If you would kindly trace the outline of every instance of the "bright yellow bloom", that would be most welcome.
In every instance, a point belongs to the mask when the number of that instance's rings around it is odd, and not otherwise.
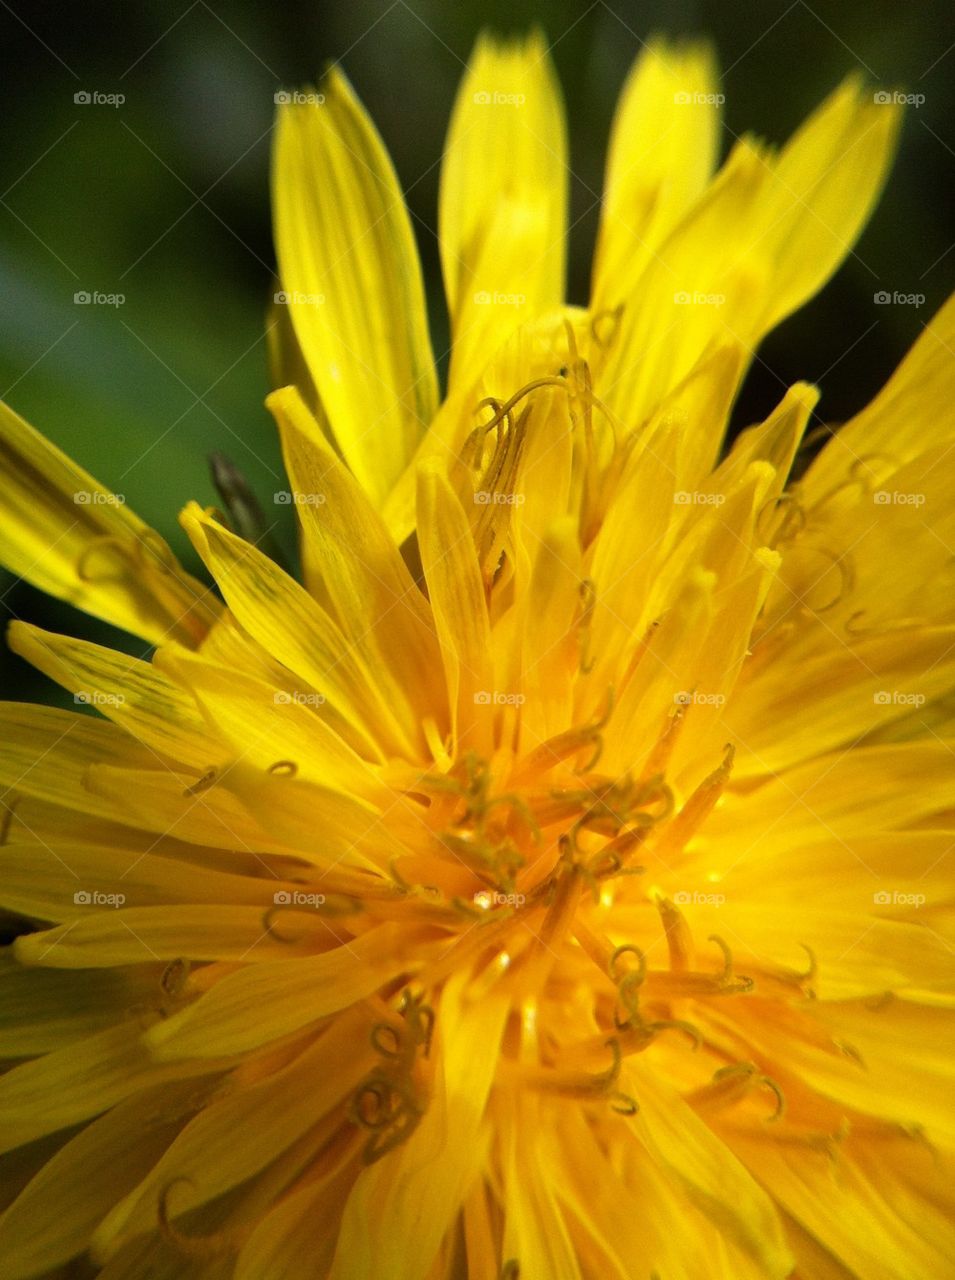
[[[3,415],[5,560],[17,573],[157,646],[148,661],[14,623],[11,646],[103,714],[100,719],[14,703],[2,707],[2,904],[20,924],[0,974],[4,1215],[0,1220],[2,1275],[381,1280],[767,1280],[939,1280],[955,1254],[950,1222],[953,1073],[951,907],[955,653],[955,304],[940,313],[876,401],[834,435],[795,484],[788,480],[818,394],[801,384],[722,456],[727,414],[756,343],[823,284],[850,249],[880,190],[895,140],[897,112],[849,79],[779,153],[746,137],[716,174],[716,78],[707,50],[651,45],[628,80],[614,129],[590,307],[563,305],[566,149],[561,105],[541,40],[478,45],[455,107],[442,177],[440,246],[454,341],[447,392],[439,395],[410,220],[381,142],[339,71],[280,113],[275,156],[276,241],[284,303],[274,310],[275,412],[300,525],[304,586],[210,512],[188,505],[182,521],[225,601],[183,574],[160,539],[7,409]]]

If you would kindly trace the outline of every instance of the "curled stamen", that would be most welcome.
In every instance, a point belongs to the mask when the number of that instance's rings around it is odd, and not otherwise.
[[[800,942],[799,946],[806,952],[809,959],[809,967],[807,973],[798,975],[798,979],[800,983],[810,983],[814,981],[818,972],[818,967],[817,958],[813,949],[806,944]]]
[[[195,796],[200,794],[214,785],[218,776],[218,770],[213,766],[193,784],[185,788],[183,792],[183,796]]]
[[[511,1258],[503,1263],[500,1274],[499,1280],[520,1280],[520,1264],[517,1259]]]
[[[115,537],[103,536],[95,539],[85,546],[78,557],[75,569],[77,575],[81,581],[87,583],[100,582],[108,580],[101,575],[97,578],[90,573],[88,562],[93,555],[107,548],[112,548],[122,557],[129,559],[129,549],[123,541]]]
[[[832,566],[839,574],[840,582],[839,590],[832,600],[823,605],[815,606],[813,611],[818,614],[828,612],[837,607],[851,592],[854,582],[854,571],[846,553],[838,555],[821,546],[814,549],[829,560]]]
[[[616,983],[625,978],[638,979],[634,985],[642,985],[646,975],[646,958],[642,950],[634,944],[624,944],[615,948],[611,955],[608,968],[611,979]],[[618,973],[618,961],[624,954],[632,954],[638,959],[638,970],[625,973]]]
[[[767,1088],[774,1094],[776,1101],[774,1113],[767,1117],[767,1123],[774,1123],[781,1119],[785,1113],[786,1107],[786,1103],[784,1094],[778,1083],[768,1076],[761,1076],[760,1083]]]
[[[623,1116],[635,1116],[639,1111],[639,1105],[635,1099],[630,1095],[621,1092],[617,1092],[612,1095],[611,1110]]]
[[[270,907],[263,913],[262,922],[263,931],[278,942],[293,945],[300,943],[305,935],[301,934],[297,937],[289,937],[280,933],[275,929],[273,921],[276,915],[283,910],[295,909],[280,903]]]
[[[709,935],[708,940],[717,945],[723,954],[724,960],[724,970],[720,980],[720,988],[723,993],[733,994],[752,990],[755,985],[754,979],[748,977],[735,975],[731,950],[724,940],[718,935]]]
[[[402,1055],[402,1036],[400,1030],[391,1024],[383,1022],[375,1024],[372,1028],[370,1037],[373,1048],[384,1057],[398,1060]],[[386,1041],[388,1036],[392,1039],[390,1045]]]
[[[169,1194],[174,1185],[183,1184],[195,1187],[193,1180],[185,1176],[177,1176],[169,1181],[159,1194],[157,1209],[158,1224],[161,1235],[175,1248],[181,1253],[193,1258],[210,1257],[224,1252],[234,1246],[235,1242],[223,1233],[206,1236],[193,1236],[182,1233],[171,1223],[168,1207]]]
[[[608,687],[607,705],[604,711],[592,725],[586,727],[582,732],[586,732],[593,740],[593,753],[586,765],[574,771],[579,774],[586,774],[595,769],[603,753],[604,745],[604,740],[602,732],[610,720],[615,704],[615,692],[613,686]]]
[[[269,766],[267,771],[270,775],[277,776],[290,777],[294,778],[297,775],[299,766],[294,760],[279,760]]]
[[[768,499],[759,510],[755,522],[755,532],[760,541],[767,541],[770,537],[769,529],[772,517],[782,512],[782,518],[775,535],[775,545],[791,541],[796,535],[804,530],[807,524],[807,514],[801,505],[799,491],[794,488],[783,491],[775,498]]]

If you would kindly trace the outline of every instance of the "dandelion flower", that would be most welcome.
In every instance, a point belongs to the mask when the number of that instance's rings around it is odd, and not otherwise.
[[[17,933],[2,970],[3,1276],[602,1280],[800,1277],[937,1280],[952,1259],[952,903],[943,870],[953,823],[955,306],[937,315],[883,391],[803,465],[817,390],[797,384],[766,419],[723,448],[732,400],[761,336],[819,289],[850,250],[881,189],[897,133],[897,108],[850,78],[778,152],[746,136],[717,171],[718,83],[706,49],[652,43],[627,81],[613,132],[589,306],[563,302],[566,150],[562,108],[541,40],[478,43],[454,110],[440,186],[440,248],[454,347],[440,398],[411,223],[382,143],[339,70],[279,110],[273,179],[280,290],[270,322],[276,417],[301,537],[301,582],[213,511],[187,505],[181,521],[222,596],[187,576],[159,536],[5,408],[3,556],[15,573],[144,639],[142,660],[15,621],[10,645],[100,715],[4,704],[2,904]]]

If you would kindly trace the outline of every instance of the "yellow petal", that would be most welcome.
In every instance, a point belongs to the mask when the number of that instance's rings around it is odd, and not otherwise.
[[[157,667],[192,695],[215,739],[225,744],[226,754],[252,768],[268,771],[279,763],[302,778],[355,795],[384,792],[365,763],[321,717],[321,702],[309,704],[307,693],[299,699],[281,689],[205,659],[180,647],[164,646],[157,650],[154,660]]]
[[[383,1273],[396,1280],[424,1280],[445,1233],[453,1226],[463,1197],[479,1169],[484,1145],[480,1130],[487,1100],[493,1082],[498,1050],[508,1011],[507,1000],[488,998],[468,1007],[461,998],[467,975],[458,975],[442,992],[440,1010],[440,1078],[427,1113],[413,1134],[390,1159],[380,1161],[359,1173],[345,1209],[330,1280],[341,1280]]]
[[[73,693],[77,701],[93,707],[127,729],[146,746],[173,759],[204,768],[215,758],[216,748],[206,726],[191,700],[149,663],[99,645],[48,632],[19,621],[13,621],[7,634],[10,648]]]
[[[418,490],[418,543],[444,664],[450,705],[454,710],[452,721],[456,751],[476,750],[484,754],[490,745],[493,724],[495,683],[490,631],[485,594],[469,520],[442,469],[436,464],[420,468]]]
[[[881,193],[896,146],[902,111],[895,103],[881,103],[859,76],[850,76],[801,126],[782,150],[775,165],[772,188],[761,214],[757,232],[775,263],[768,311],[762,322],[762,332],[767,331],[813,296],[849,253]]]
[[[595,257],[591,308],[597,313],[613,308],[630,295],[640,273],[663,239],[710,179],[716,162],[720,127],[720,100],[714,55],[707,45],[678,46],[655,39],[644,46],[624,86],[614,118],[609,149],[600,229]]]
[[[162,967],[139,964],[128,969],[76,972],[24,968],[11,960],[0,965],[0,1054],[7,1059],[37,1056],[82,1040],[123,1020],[159,999]]]
[[[375,687],[373,674],[366,671],[345,641],[341,630],[305,589],[254,546],[237,537],[191,504],[182,515],[182,523],[214,576],[238,622],[265,651],[309,686],[299,691],[321,693],[365,744],[370,733],[388,742],[390,714],[387,704]],[[226,661],[228,657],[209,654],[215,660]]]
[[[85,784],[87,769],[98,764],[119,766],[133,764],[145,769],[159,764],[154,753],[134,742],[124,730],[107,722],[57,709],[14,703],[1,703],[0,708],[0,740],[5,744],[0,756],[0,786],[4,786],[7,805],[18,794],[29,795],[79,812],[114,820],[118,817],[115,807],[89,792]]]
[[[522,42],[503,44],[486,35],[478,40],[456,99],[442,165],[439,216],[441,257],[454,343],[449,382],[452,391],[460,384],[473,385],[492,354],[521,322],[558,306],[563,300],[566,243],[567,149],[562,104],[543,36],[536,32]]]
[[[194,647],[215,620],[217,605],[210,591],[183,571],[162,538],[139,519],[121,499],[117,499],[4,404],[0,403],[0,469],[4,476],[4,491],[0,514],[0,560],[16,574],[50,594],[153,643],[170,637]]]
[[[0,1220],[0,1254],[4,1259],[4,1273],[8,1280],[25,1280],[45,1273],[85,1250],[93,1230],[125,1191],[131,1180],[145,1175],[162,1154],[194,1108],[200,1105],[203,1095],[194,1081],[141,1091],[82,1130],[55,1155],[32,1180]]]
[[[154,1084],[177,1079],[192,1078],[220,1071],[228,1064],[212,1055],[183,1062],[155,1062],[150,1058],[127,1023],[108,1030],[34,1060],[16,1066],[0,1078],[0,1150],[5,1151],[103,1113],[113,1105]]]
[[[150,1028],[143,1038],[154,1055],[161,1060],[201,1060],[249,1050],[278,1039],[362,1000],[403,972],[410,972],[417,965],[408,961],[410,946],[393,926],[383,926],[324,955],[250,966],[226,976],[187,1009]],[[250,1008],[259,1011],[253,1020],[248,1017]]]
[[[949,442],[955,434],[955,301],[954,294],[931,320],[881,392],[865,408],[838,431],[814,461],[801,485],[809,502],[816,500],[850,477],[860,477],[870,489],[886,488],[889,477],[901,466],[938,443]]]
[[[420,718],[430,710],[434,691],[433,672],[440,658],[429,607],[371,502],[325,441],[295,390],[288,389],[271,394],[267,403],[278,421],[288,473],[295,492],[311,499],[298,507],[311,562],[330,598],[346,640],[370,670],[376,671],[412,742],[420,741]]]
[[[636,1061],[627,1065],[632,1077],[632,1094],[640,1102],[640,1112],[630,1124],[649,1151],[690,1201],[743,1251],[762,1265],[766,1277],[781,1280],[791,1274],[792,1260],[775,1207],[732,1152],[670,1087],[660,1082],[659,1076]]]
[[[437,383],[428,335],[422,280],[411,226],[395,173],[378,135],[341,71],[333,67],[320,83],[322,101],[296,102],[279,108],[273,182],[276,249],[282,285],[296,335],[336,445],[362,486],[379,503],[405,466],[437,406]]]
[[[752,351],[767,331],[817,291],[850,251],[880,192],[895,145],[899,116],[896,106],[879,104],[852,77],[820,107],[777,157],[745,137],[737,144],[724,167],[659,248],[627,300],[597,384],[599,393],[632,429],[716,342],[735,341]]]
[[[372,1064],[374,1055],[369,1039],[367,1012],[360,1010],[339,1019],[316,1043],[293,1059],[289,1065],[257,1082],[214,1100],[187,1125],[155,1167],[137,1186],[133,1177],[125,1183],[126,1194],[104,1220],[92,1243],[96,1257],[109,1257],[122,1241],[155,1226],[158,1198],[175,1179],[184,1180],[169,1197],[169,1207],[179,1216],[218,1197],[263,1170],[351,1093]]]

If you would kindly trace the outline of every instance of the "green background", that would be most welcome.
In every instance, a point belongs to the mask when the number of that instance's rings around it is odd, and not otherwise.
[[[409,197],[428,284],[437,353],[448,345],[435,238],[438,162],[455,88],[476,33],[485,25],[507,33],[541,24],[553,48],[567,103],[573,166],[569,296],[585,300],[608,130],[617,93],[642,40],[654,31],[711,36],[726,72],[724,153],[738,134],[751,129],[779,143],[848,70],[859,69],[878,87],[925,94],[925,105],[908,111],[901,149],[886,195],[856,251],[822,295],[768,339],[736,409],[739,424],[762,418],[796,378],[821,380],[825,420],[842,421],[870,398],[950,290],[954,258],[946,216],[953,194],[955,52],[950,3],[766,2],[583,4],[455,0],[354,0],[336,5],[191,2],[83,5],[3,0],[0,23],[7,68],[0,119],[0,395],[165,534],[190,566],[198,570],[175,519],[187,498],[213,503],[206,456],[215,448],[230,455],[268,507],[282,516],[278,538],[292,552],[291,510],[272,506],[271,493],[284,486],[274,433],[261,401],[267,389],[263,321],[273,265],[268,206],[269,149],[275,91],[312,81],[326,60],[340,59],[386,139]],[[5,614],[141,653],[143,646],[7,577],[0,577]],[[4,696],[73,704],[6,652],[0,676]],[[872,294],[881,289],[926,295],[924,307],[875,307]],[[125,294],[122,307],[74,305],[79,290]],[[122,107],[74,104],[75,92],[126,95]]]

